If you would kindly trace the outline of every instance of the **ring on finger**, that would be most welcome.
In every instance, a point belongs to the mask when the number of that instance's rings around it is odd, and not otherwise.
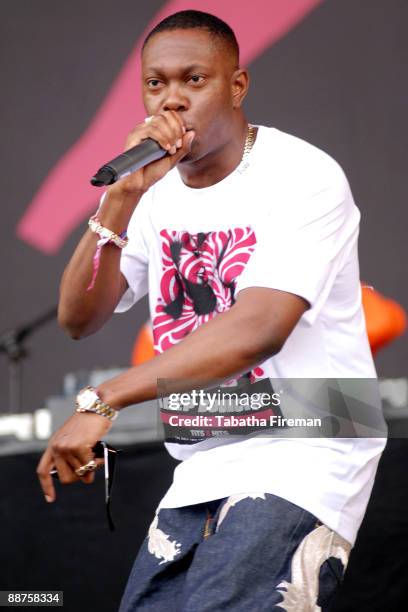
[[[90,461],[82,466],[78,467],[80,468],[75,469],[75,473],[80,477],[84,476],[85,475],[89,472],[95,471],[97,468],[97,464],[95,460],[90,460]]]

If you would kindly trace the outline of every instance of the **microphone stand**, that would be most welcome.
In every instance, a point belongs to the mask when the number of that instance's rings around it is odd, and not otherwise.
[[[57,306],[54,307],[25,325],[3,332],[0,336],[0,352],[4,352],[7,355],[9,363],[9,413],[14,414],[21,412],[22,402],[22,361],[28,356],[28,352],[22,343],[35,331],[50,321],[55,319],[57,315]]]

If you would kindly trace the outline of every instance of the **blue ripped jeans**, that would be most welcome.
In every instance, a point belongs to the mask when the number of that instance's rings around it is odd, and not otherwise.
[[[351,547],[347,541],[322,523],[311,513],[277,496],[266,493],[250,493],[174,509],[159,508],[133,566],[121,603],[120,612],[272,612],[308,612],[327,611],[337,589],[342,581]]]

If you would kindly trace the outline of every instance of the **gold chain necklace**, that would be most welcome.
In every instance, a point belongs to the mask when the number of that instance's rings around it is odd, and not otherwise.
[[[255,141],[256,134],[257,128],[249,124],[246,137],[244,145],[244,149],[241,161],[239,165],[239,173],[246,169],[247,165],[247,158],[252,148]],[[198,257],[201,255],[204,242],[205,242],[206,236],[203,232],[195,235],[191,235],[191,241],[196,244],[192,244],[193,248],[193,252],[196,257]],[[200,239],[201,244],[198,243]]]
[[[237,170],[241,175],[247,169],[249,165],[248,158],[250,152],[252,148],[255,141],[256,136],[257,128],[249,124],[248,125],[248,129],[246,139],[245,141],[243,154],[239,165]]]
[[[245,142],[244,147],[243,155],[241,161],[241,163],[245,161],[249,154],[252,148],[255,141],[256,133],[256,128],[253,126],[249,124]]]

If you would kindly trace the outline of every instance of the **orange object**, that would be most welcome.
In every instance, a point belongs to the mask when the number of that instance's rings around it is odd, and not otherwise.
[[[150,322],[146,322],[140,330],[138,334],[133,348],[131,360],[131,365],[139,365],[153,358],[154,357],[153,338]]]
[[[395,301],[385,297],[370,287],[362,285],[362,299],[368,336],[372,352],[374,353],[404,333],[407,328],[407,317],[405,312],[401,305]]]

